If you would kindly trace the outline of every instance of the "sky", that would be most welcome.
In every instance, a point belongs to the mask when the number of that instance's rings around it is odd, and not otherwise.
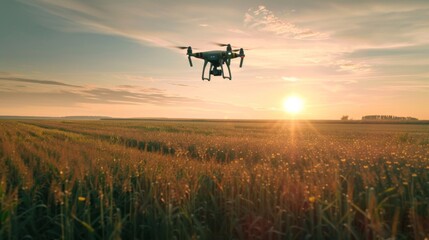
[[[179,2],[168,0],[151,1],[79,0],[2,0],[0,4],[0,115],[148,117],[238,119],[339,119],[345,114],[357,120],[366,115],[379,114],[416,117],[429,120],[429,1],[366,0],[360,1],[288,1],[222,0],[216,1],[184,0]],[[239,69],[239,59],[232,60],[232,81],[214,76],[210,82],[201,80],[202,60],[193,59],[193,67],[189,66],[185,50],[178,49],[173,46],[192,46],[197,51],[220,50],[213,42],[228,43],[246,49],[243,67]],[[284,110],[284,101],[291,96],[299,97],[304,105],[301,112],[292,114]]]

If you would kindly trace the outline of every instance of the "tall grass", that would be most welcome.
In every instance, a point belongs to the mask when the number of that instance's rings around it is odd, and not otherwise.
[[[422,239],[429,237],[429,146],[425,143],[429,136],[428,125],[344,125],[277,122],[242,123],[115,121],[0,121],[0,238],[5,239],[283,239]]]

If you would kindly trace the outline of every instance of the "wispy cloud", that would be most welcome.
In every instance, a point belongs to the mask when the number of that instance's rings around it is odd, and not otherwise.
[[[11,73],[3,71],[0,71],[0,76],[7,76],[11,75]]]
[[[117,73],[111,75],[116,79],[123,81],[132,82],[137,82],[141,83],[146,82],[152,82],[155,80],[154,77],[150,76],[133,74],[125,73]]]
[[[257,9],[250,9],[246,12],[244,20],[245,25],[252,29],[256,29],[260,31],[270,32],[280,36],[284,36],[289,38],[298,39],[317,40],[324,39],[328,38],[328,34],[320,32],[305,28],[300,27],[284,19],[277,17],[273,12],[261,4]]]
[[[81,1],[49,0],[37,0],[31,2],[25,1],[24,3],[40,8],[64,20],[62,25],[58,27],[64,31],[83,31],[120,36],[134,40],[138,42],[150,45],[168,47],[174,43],[170,41],[172,34],[168,31],[174,29],[169,29],[168,25],[162,25],[162,16],[153,13],[157,11],[149,11],[151,3],[134,4],[128,5],[111,2],[109,4]],[[58,26],[62,22],[52,24]]]
[[[34,91],[30,90],[22,91],[2,91],[0,94],[0,100],[4,103],[8,102],[8,105],[15,105],[36,106],[40,105],[49,106],[75,106],[82,103],[94,104],[133,105],[139,105],[148,104],[158,106],[166,106],[182,103],[193,103],[200,102],[200,100],[186,97],[177,96],[169,94],[164,91],[160,92],[156,90],[147,89],[146,91],[135,91],[113,88],[90,88],[76,91],[62,90],[53,90],[47,89],[43,91]],[[10,101],[10,99],[16,99],[16,101]]]
[[[283,76],[282,79],[289,82],[297,82],[299,79],[297,77],[287,76]]]
[[[185,2],[181,10],[174,6],[163,8],[158,4],[144,1],[124,4],[113,1],[105,3],[74,0],[70,1],[60,0],[37,0],[25,3],[42,9],[62,19],[52,24],[63,31],[85,31],[120,36],[147,45],[169,48],[174,45],[195,44],[199,47],[207,47],[212,40],[216,41],[223,26],[227,26],[228,37],[229,41],[245,47],[263,46],[246,53],[249,57],[245,60],[245,65],[274,69],[281,69],[285,66],[307,66],[322,65],[328,67],[335,65],[342,71],[353,70],[336,63],[342,58],[338,51],[343,51],[343,47],[335,42],[328,42],[324,40],[331,40],[329,33],[302,26],[298,23],[276,14],[270,9],[262,5],[247,10],[245,4],[241,8],[229,8],[222,5],[210,5],[193,2]],[[225,15],[220,19],[200,13],[210,11],[221,12]],[[135,76],[129,76],[129,80],[136,80],[151,81],[151,77],[140,78]],[[271,33],[281,39],[273,39],[265,33]],[[293,40],[293,42],[284,42],[284,37]],[[271,44],[265,44],[269,38]],[[195,26],[202,26],[196,31]],[[190,14],[195,17],[190,18]],[[307,42],[302,40],[312,40]]]
[[[60,86],[64,86],[77,88],[81,88],[81,86],[68,84],[56,81],[46,80],[34,79],[22,78],[14,77],[10,76],[12,77],[0,77],[0,80],[5,81],[20,82],[38,84],[53,85]]]
[[[377,92],[377,94],[386,94],[386,92],[405,93],[403,92],[425,93],[429,93],[429,76],[421,80],[417,80],[407,79],[407,76],[404,76],[400,78],[394,78],[390,77],[386,78],[379,78],[377,82],[381,85],[375,87],[373,86],[368,86],[368,90],[372,92]]]
[[[336,64],[339,68],[339,71],[351,72],[355,72],[360,74],[369,72],[371,67],[369,66],[371,65],[361,62],[355,62],[348,60],[340,60],[336,62]]]
[[[90,114],[116,115],[116,111],[112,111],[112,109],[133,109],[140,112],[126,113],[131,116],[151,116],[158,117],[162,116],[177,117],[190,117],[187,113],[191,112],[195,114],[194,117],[211,117],[215,118],[221,115],[229,116],[234,118],[245,117],[249,114],[248,118],[255,117],[258,113],[250,107],[231,103],[200,99],[195,97],[190,97],[173,94],[165,90],[154,88],[145,88],[128,85],[122,85],[114,87],[82,87],[82,89],[71,90],[63,89],[50,89],[46,88],[40,91],[29,89],[22,91],[0,88],[0,107],[4,110],[8,110],[13,113],[18,108],[34,109],[45,108],[59,108],[66,112],[66,108],[73,109],[81,108],[83,106],[93,111],[86,111]],[[66,114],[53,112],[47,115],[58,116],[55,114]],[[179,85],[187,86],[184,83]],[[176,115],[180,113],[185,115]],[[146,110],[153,109],[149,112]]]
[[[158,89],[148,89],[141,91],[133,91],[121,89],[97,88],[89,89],[81,92],[81,95],[84,101],[94,103],[101,103],[124,104],[144,104],[165,105],[181,103],[188,102],[194,102],[197,100],[186,97],[182,97],[167,94],[165,91],[160,92]]]
[[[396,4],[384,4],[383,6],[379,6],[378,9],[373,6],[369,6],[365,11],[361,7],[357,9],[358,14],[338,17],[341,21],[333,22],[328,20],[329,25],[336,28],[333,37],[346,40],[354,45],[366,47],[371,46],[385,46],[404,45],[428,43],[428,39],[423,37],[428,34],[426,30],[429,26],[428,17],[429,19],[428,6],[421,6],[417,5],[412,7],[403,5],[394,7]],[[407,4],[403,2],[407,5],[414,5],[412,4]]]
[[[37,79],[33,77],[16,77],[16,74],[8,73],[9,74],[0,73],[0,80],[3,84],[0,87],[2,98],[7,103],[6,99],[21,99],[17,102],[25,102],[29,105],[41,103],[43,105],[54,105],[62,103],[66,105],[74,105],[82,103],[109,104],[138,104],[167,105],[181,103],[199,102],[199,100],[167,93],[166,90],[155,87],[145,87],[141,85],[121,85],[110,87],[102,87],[98,85],[88,85],[84,86],[69,84],[59,81]],[[43,88],[37,87],[33,84],[44,85]],[[15,84],[18,83],[26,83],[25,86]],[[59,101],[48,101],[48,99],[56,99]]]
[[[146,1],[130,2],[124,3],[116,1],[105,1],[95,0],[90,2],[79,0],[42,0],[28,1],[20,0],[24,3],[43,10],[63,20],[57,21],[51,23],[51,27],[55,26],[62,31],[90,32],[124,37],[145,45],[169,48],[178,44],[185,44],[200,43],[208,37],[218,33],[220,27],[228,21],[223,19],[232,14],[230,8],[217,6],[216,12],[222,12],[223,18],[216,17],[205,13],[213,11],[213,7],[197,2],[186,2],[176,5],[169,3],[168,8],[163,4],[158,2]],[[197,34],[195,26],[200,26]]]
[[[170,85],[178,86],[183,87],[188,87],[191,86],[187,84],[175,83],[170,83]]]

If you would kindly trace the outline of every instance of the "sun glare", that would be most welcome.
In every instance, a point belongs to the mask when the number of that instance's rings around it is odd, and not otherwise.
[[[296,114],[302,111],[303,107],[303,101],[300,97],[294,96],[290,96],[284,100],[283,106],[285,111],[292,114]]]

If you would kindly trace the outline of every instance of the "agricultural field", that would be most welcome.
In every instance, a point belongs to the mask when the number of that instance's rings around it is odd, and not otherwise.
[[[347,124],[320,122],[290,121],[249,122],[207,121],[103,120],[94,121],[50,120],[0,120],[0,239],[425,239],[429,238],[429,124]]]

